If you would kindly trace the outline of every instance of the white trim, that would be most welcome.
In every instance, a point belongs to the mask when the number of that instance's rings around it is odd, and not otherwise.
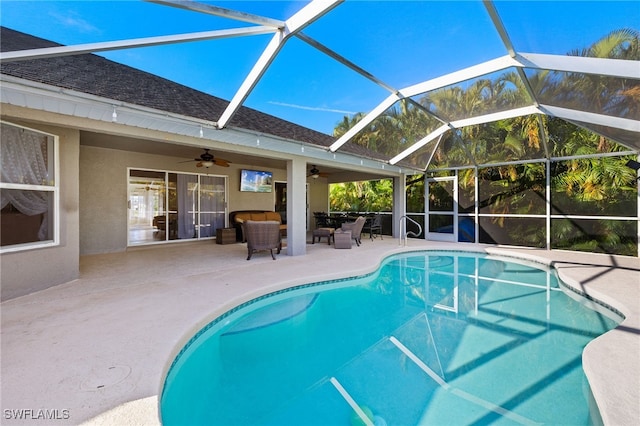
[[[60,245],[60,229],[61,219],[60,196],[60,141],[59,136],[54,134],[17,124],[4,120],[0,120],[0,124],[3,124],[34,132],[53,139],[53,151],[54,159],[53,163],[54,173],[53,172],[54,185],[37,185],[19,184],[0,181],[0,189],[7,189],[51,192],[53,196],[53,234],[52,239],[43,241],[33,242],[4,246],[0,246],[0,254],[12,252],[24,251],[34,249],[56,247]]]

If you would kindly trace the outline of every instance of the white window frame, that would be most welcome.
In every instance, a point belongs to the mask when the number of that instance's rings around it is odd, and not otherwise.
[[[59,146],[59,136],[46,132],[6,121],[0,120],[1,124],[15,127],[53,138],[53,163],[54,171],[53,178],[54,180],[53,185],[43,185],[21,184],[0,182],[0,190],[10,189],[53,192],[53,239],[40,242],[32,242],[0,247],[0,254],[52,247],[60,246],[60,222],[61,218],[60,205],[60,169]]]

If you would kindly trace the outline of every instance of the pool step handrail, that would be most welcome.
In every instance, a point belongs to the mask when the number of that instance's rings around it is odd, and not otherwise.
[[[406,246],[407,242],[408,236],[417,237],[421,235],[423,231],[422,226],[417,222],[406,215],[404,215],[399,219],[400,241],[400,245]],[[410,221],[417,226],[419,230],[417,234],[412,231],[406,231],[406,221]],[[404,232],[403,229],[403,223],[404,225]]]

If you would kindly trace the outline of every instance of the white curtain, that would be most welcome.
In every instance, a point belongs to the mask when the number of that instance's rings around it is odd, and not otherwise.
[[[188,239],[196,237],[195,228],[195,220],[197,207],[196,202],[197,176],[193,175],[189,175],[177,174],[178,218],[178,239]]]
[[[38,185],[46,184],[48,180],[47,164],[43,154],[42,144],[46,141],[46,137],[24,129],[3,125],[1,141],[1,176],[2,182],[23,184]],[[0,198],[0,208],[3,208],[10,203],[22,213],[31,216],[48,212],[48,191],[18,190],[2,190]],[[48,225],[46,214],[37,235],[40,240],[44,240],[47,236]]]
[[[225,182],[223,177],[201,176],[200,215],[200,237],[210,237],[216,235],[216,229],[224,227],[225,219],[224,215],[225,195],[224,190]]]

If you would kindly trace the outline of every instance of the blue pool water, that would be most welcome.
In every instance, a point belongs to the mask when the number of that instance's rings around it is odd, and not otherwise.
[[[262,297],[222,315],[197,333],[181,351],[168,371],[160,401],[161,418],[165,425],[362,425],[409,425],[554,424],[591,425],[594,411],[589,402],[590,391],[581,366],[581,351],[590,340],[615,327],[620,318],[616,313],[583,298],[560,282],[555,273],[539,263],[472,253],[424,251],[390,256],[376,273],[351,279],[308,285]]]

